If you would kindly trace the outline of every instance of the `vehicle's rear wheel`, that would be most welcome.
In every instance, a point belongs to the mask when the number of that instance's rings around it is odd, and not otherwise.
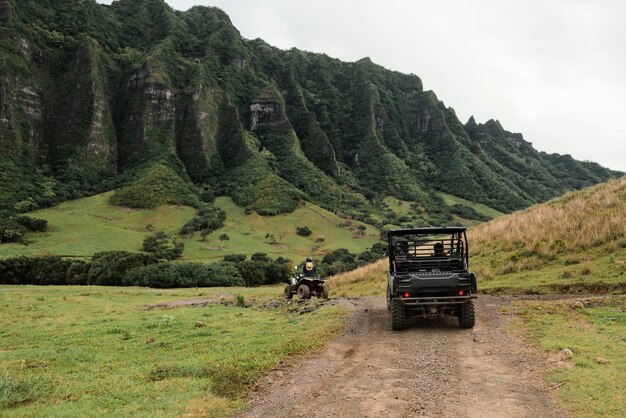
[[[406,307],[401,301],[397,300],[391,300],[391,314],[392,330],[402,330],[406,328]]]
[[[298,287],[297,292],[299,299],[309,299],[311,298],[309,286],[305,284],[302,284]]]
[[[459,321],[460,328],[473,328],[475,324],[475,311],[473,302],[474,301],[470,300],[461,305],[458,317]]]
[[[386,297],[387,309],[390,310],[391,310],[391,296],[390,294],[389,287],[387,287],[387,293]]]
[[[291,290],[291,286],[286,286],[284,290],[284,298],[287,299],[292,299],[293,295],[292,291]]]
[[[328,289],[324,286],[321,287],[320,297],[324,299],[328,299],[329,297],[329,293]]]

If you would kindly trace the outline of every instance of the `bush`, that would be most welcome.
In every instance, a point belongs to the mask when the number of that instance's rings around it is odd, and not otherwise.
[[[240,274],[243,279],[246,286],[257,286],[262,285],[266,283],[266,270],[265,272],[266,263],[258,261],[246,260],[238,264],[238,269]]]
[[[233,263],[223,262],[208,264],[185,262],[180,262],[174,263],[168,262],[166,263],[161,263],[135,269],[130,272],[124,281],[124,285],[130,285],[145,286],[157,288],[192,287],[227,286],[243,286],[244,282],[241,277],[237,268]]]
[[[229,236],[228,235],[224,233],[225,234],[223,234],[219,236],[219,240],[223,241],[227,241],[229,240]]]
[[[14,208],[16,212],[21,213],[29,212],[34,210],[37,209],[37,205],[35,201],[31,198],[29,197],[28,199],[18,202],[14,205]]]
[[[113,286],[124,285],[123,280],[128,272],[139,267],[158,263],[158,258],[154,254],[135,253],[120,251],[112,251],[110,252],[101,252],[94,255],[87,269],[87,284],[96,285],[109,285]]]
[[[181,228],[180,233],[183,234],[190,234],[198,231],[202,231],[204,236],[222,227],[226,218],[226,214],[222,209],[206,204],[200,207],[198,215],[189,221]]]
[[[37,232],[43,232],[47,231],[48,221],[44,219],[32,218],[25,216],[19,216],[14,219],[17,223],[25,227],[28,231]]]
[[[66,272],[66,285],[85,285],[89,284],[87,277],[91,263],[80,260],[72,260],[72,261]]]
[[[273,261],[268,257],[266,253],[256,252],[251,256],[251,260],[256,261],[265,262],[269,262]]]
[[[383,243],[375,243],[371,248],[358,255],[358,264],[361,265],[372,263],[384,257],[387,250],[387,246]]]
[[[322,263],[330,265],[336,261],[339,261],[345,264],[350,265],[356,265],[356,254],[351,254],[348,250],[344,248],[340,248],[324,256],[322,260]]]
[[[450,212],[456,215],[465,219],[469,219],[483,221],[488,221],[492,219],[491,217],[482,214],[477,211],[473,208],[469,206],[462,204],[456,204],[450,207]]]
[[[63,260],[62,258],[54,256],[55,257],[19,257],[0,260],[0,283],[5,284],[21,284],[44,285],[61,285],[66,284],[67,271],[73,263],[71,260]]]
[[[27,230],[24,226],[20,224],[13,218],[7,219],[0,219],[0,242],[4,243],[13,242],[21,242]]]
[[[223,261],[235,263],[237,264],[245,260],[247,256],[244,254],[228,254],[223,257]]]
[[[143,242],[143,251],[154,254],[158,259],[172,260],[180,258],[184,250],[184,243],[183,243],[161,231],[146,237]]]
[[[296,230],[297,235],[304,236],[302,237],[307,237],[311,235],[312,233],[311,229],[306,226],[301,226],[303,227],[297,227]]]
[[[279,283],[286,281],[290,277],[292,268],[291,261],[279,256],[275,261],[273,260],[264,253],[256,253],[252,255],[250,260],[242,260],[236,264],[240,274],[244,281],[246,286],[255,286]]]

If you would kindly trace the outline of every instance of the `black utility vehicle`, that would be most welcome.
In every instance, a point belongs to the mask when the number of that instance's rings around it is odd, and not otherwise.
[[[391,323],[393,331],[405,329],[407,317],[441,318],[445,315],[457,316],[461,328],[473,328],[475,320],[474,306],[472,299],[476,298],[477,287],[475,275],[469,269],[469,261],[466,228],[458,227],[398,229],[390,231],[388,237],[389,270],[387,292],[387,306],[391,313]]]
[[[320,298],[328,299],[329,295],[327,287],[325,287],[325,280],[318,277],[308,277],[298,272],[295,276],[288,279],[288,284],[284,289],[284,299],[292,299],[293,295],[297,294],[299,299],[311,299],[312,296],[316,296]]]

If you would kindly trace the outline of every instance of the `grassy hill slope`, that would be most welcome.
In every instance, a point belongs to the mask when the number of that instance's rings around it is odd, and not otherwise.
[[[225,226],[202,240],[199,234],[184,237],[185,249],[183,258],[200,260],[221,258],[224,254],[264,252],[276,257],[281,256],[297,261],[310,254],[321,255],[339,248],[346,248],[352,252],[361,252],[378,241],[379,229],[367,224],[364,237],[355,238],[359,225],[366,225],[356,221],[347,221],[315,205],[308,203],[289,214],[267,217],[253,213],[247,216],[243,208],[234,204],[230,198],[220,196],[215,204],[227,213]],[[112,192],[62,203],[55,207],[30,213],[31,217],[48,219],[49,223],[49,232],[30,234],[28,245],[18,244],[3,244],[0,248],[0,257],[24,255],[56,255],[88,257],[96,252],[116,250],[139,251],[144,237],[152,231],[163,230],[176,234],[184,224],[195,215],[196,210],[187,206],[163,205],[153,209],[133,209],[114,206],[107,203]],[[312,231],[311,237],[303,237],[296,234],[297,226],[308,226]],[[221,234],[228,234],[229,240],[219,240]],[[269,234],[275,238],[265,237]]]
[[[532,293],[606,291],[626,292],[626,176],[603,184],[587,188],[513,214],[500,217],[490,222],[469,229],[470,267],[477,275],[480,291],[491,293]],[[382,260],[377,263],[333,278],[337,291],[342,294],[357,295],[384,294],[387,260]]]
[[[568,194],[562,197],[498,219],[471,229],[469,233],[472,269],[476,272],[482,289],[488,291],[519,291],[537,293],[546,293],[552,291],[595,291],[626,290],[626,177]]]

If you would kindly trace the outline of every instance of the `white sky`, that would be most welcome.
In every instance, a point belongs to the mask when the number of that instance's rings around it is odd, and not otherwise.
[[[578,159],[594,161],[611,168],[626,172],[626,1],[612,0],[385,0],[166,0],[173,7],[183,11],[196,4],[216,6],[225,11],[246,39],[262,38],[271,45],[284,49],[294,48],[323,53],[347,61],[355,61],[366,56],[387,68],[420,76],[426,90],[433,90],[446,105],[454,108],[463,123],[473,114],[478,123],[497,118],[507,130],[520,133],[539,150],[571,155]]]

